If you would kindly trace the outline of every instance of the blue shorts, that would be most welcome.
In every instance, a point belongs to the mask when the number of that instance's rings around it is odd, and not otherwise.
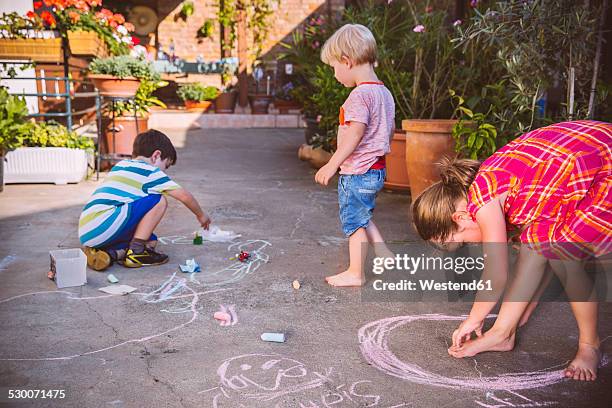
[[[112,250],[126,249],[133,238],[135,232],[138,225],[142,219],[154,206],[158,204],[161,198],[161,194],[150,194],[148,196],[127,204],[129,206],[128,217],[125,221],[120,229],[107,241],[99,246],[97,247],[100,249],[114,249]],[[153,241],[157,241],[157,236],[153,233],[148,240]]]
[[[340,175],[338,182],[339,214],[342,230],[346,236],[351,236],[357,229],[367,227],[373,214],[375,206],[375,200],[378,193],[383,187],[385,178],[385,169],[370,169],[366,173],[358,175]]]

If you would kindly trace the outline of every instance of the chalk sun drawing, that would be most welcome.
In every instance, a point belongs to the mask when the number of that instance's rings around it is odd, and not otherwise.
[[[360,328],[358,332],[358,337],[362,354],[368,363],[385,373],[389,375],[415,383],[454,389],[469,389],[490,391],[494,390],[515,391],[543,387],[558,383],[565,380],[564,369],[555,370],[547,369],[529,372],[522,372],[502,374],[495,376],[481,376],[477,378],[461,377],[448,377],[428,371],[415,364],[404,362],[397,358],[389,348],[389,336],[391,332],[399,327],[419,320],[430,321],[463,321],[467,316],[453,316],[438,314],[426,314],[411,316],[398,316],[387,318],[372,322]],[[601,364],[602,366],[608,364],[605,356]]]
[[[117,348],[132,343],[142,343],[181,329],[193,323],[199,317],[198,304],[201,295],[213,293],[230,289],[219,286],[237,282],[249,274],[257,270],[261,265],[269,260],[269,256],[262,251],[267,247],[272,245],[266,241],[258,240],[250,240],[245,242],[238,242],[228,246],[228,251],[237,249],[242,250],[251,249],[252,262],[246,263],[237,262],[212,274],[218,277],[229,271],[229,277],[210,283],[206,282],[200,283],[191,279],[196,285],[213,288],[202,291],[197,291],[188,284],[186,278],[177,278],[176,271],[156,289],[148,293],[134,292],[129,296],[142,296],[142,300],[148,304],[156,304],[185,298],[186,303],[180,307],[171,309],[161,309],[160,312],[171,313],[191,313],[191,317],[187,321],[156,334],[127,340],[99,349],[81,353],[63,356],[31,358],[6,358],[0,357],[0,361],[50,361],[71,360],[75,358],[88,356]],[[95,300],[109,298],[115,295],[107,295],[84,297],[74,297],[75,293],[68,291],[39,291],[14,296],[0,300],[0,305],[26,297],[36,295],[67,295],[66,300]]]

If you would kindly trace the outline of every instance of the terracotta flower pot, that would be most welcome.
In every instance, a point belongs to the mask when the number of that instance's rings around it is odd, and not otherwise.
[[[133,148],[134,141],[138,133],[148,130],[148,117],[138,117],[137,119],[138,129],[136,129],[136,122],[134,116],[121,116],[115,118],[115,126],[116,132],[112,132],[112,119],[108,118],[105,118],[105,137],[106,135],[105,153],[117,154],[122,155],[131,156]]]
[[[134,77],[128,77],[120,79],[120,78],[109,75],[99,74],[89,74],[88,78],[92,81],[94,85],[99,91],[102,96],[129,97],[134,97],[140,85],[140,80]]]
[[[400,130],[396,130],[391,141],[391,152],[386,155],[386,178],[384,186],[387,189],[395,191],[405,191],[410,189],[410,183],[407,170],[406,161],[406,135],[404,131]]]
[[[454,149],[455,145],[452,135],[452,128],[458,122],[455,120],[402,120],[402,127],[406,132],[406,167],[409,179],[411,194],[413,199],[420,195],[423,190],[440,180],[439,172],[437,164],[444,156],[451,157],[456,155]]]
[[[251,114],[267,114],[270,105],[273,99],[272,95],[260,94],[252,94],[248,96],[248,97],[251,108]]]
[[[332,156],[332,153],[328,152],[323,149],[319,147],[315,148],[311,145],[306,144],[302,144],[298,150],[298,158],[303,161],[308,161],[312,168],[318,169],[322,167],[329,162]]]
[[[184,103],[187,110],[192,111],[200,111],[204,112],[208,111],[212,104],[212,102],[210,101],[194,101],[186,100]]]
[[[106,44],[96,32],[79,30],[77,31],[69,30],[67,34],[71,53],[75,55],[93,57],[104,57],[108,55],[108,50]]]
[[[237,101],[237,97],[238,93],[235,91],[226,92],[220,93],[218,97],[215,100],[215,113],[234,113]]]
[[[281,114],[286,114],[291,110],[296,110],[300,109],[300,106],[296,101],[292,100],[275,99],[277,98],[274,99],[274,104],[275,108],[277,108]]]

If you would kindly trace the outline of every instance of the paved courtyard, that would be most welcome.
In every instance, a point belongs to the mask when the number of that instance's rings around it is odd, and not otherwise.
[[[0,196],[0,406],[73,407],[420,407],[608,407],[612,398],[612,371],[609,364],[600,369],[598,382],[585,384],[561,379],[559,372],[574,355],[578,332],[567,303],[543,303],[520,334],[514,352],[491,353],[456,361],[445,352],[459,317],[469,311],[470,303],[362,302],[359,289],[331,289],[322,278],[342,270],[347,262],[347,243],[338,229],[336,187],[322,188],[313,182],[314,171],[297,159],[296,149],[303,140],[303,131],[275,129],[168,130],[178,149],[179,160],[168,174],[194,194],[220,228],[241,234],[235,245],[205,242],[201,247],[190,244],[191,233],[199,227],[189,211],[173,200],[158,230],[161,251],[170,254],[170,264],[137,270],[113,266],[110,271],[123,283],[137,288],[137,292],[124,296],[107,296],[97,289],[107,285],[106,274],[88,270],[88,285],[60,290],[47,277],[50,249],[79,247],[76,230],[80,210],[98,184],[94,180],[74,185],[8,185]],[[417,241],[410,222],[409,195],[385,192],[379,196],[375,220],[388,241]],[[6,399],[8,389],[65,389],[65,399],[10,402]],[[215,311],[233,306],[237,317],[236,325],[222,326],[212,318]],[[612,306],[601,306],[601,339],[612,335]],[[202,265],[203,272],[192,276],[178,271],[178,264],[193,257]],[[242,248],[254,254],[253,263],[241,265],[229,259]],[[286,343],[264,343],[259,336],[265,332],[285,332]],[[301,282],[301,289],[291,288],[295,278]],[[610,351],[610,339],[602,347]]]

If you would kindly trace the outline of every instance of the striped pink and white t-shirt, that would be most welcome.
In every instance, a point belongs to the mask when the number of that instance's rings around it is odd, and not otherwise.
[[[390,151],[390,140],[394,128],[395,106],[392,95],[382,82],[365,82],[357,85],[349,95],[340,110],[340,126],[338,134],[338,143],[341,144],[342,130],[349,122],[360,122],[366,125],[365,132],[359,144],[347,159],[340,165],[340,174],[363,174],[367,171]]]

